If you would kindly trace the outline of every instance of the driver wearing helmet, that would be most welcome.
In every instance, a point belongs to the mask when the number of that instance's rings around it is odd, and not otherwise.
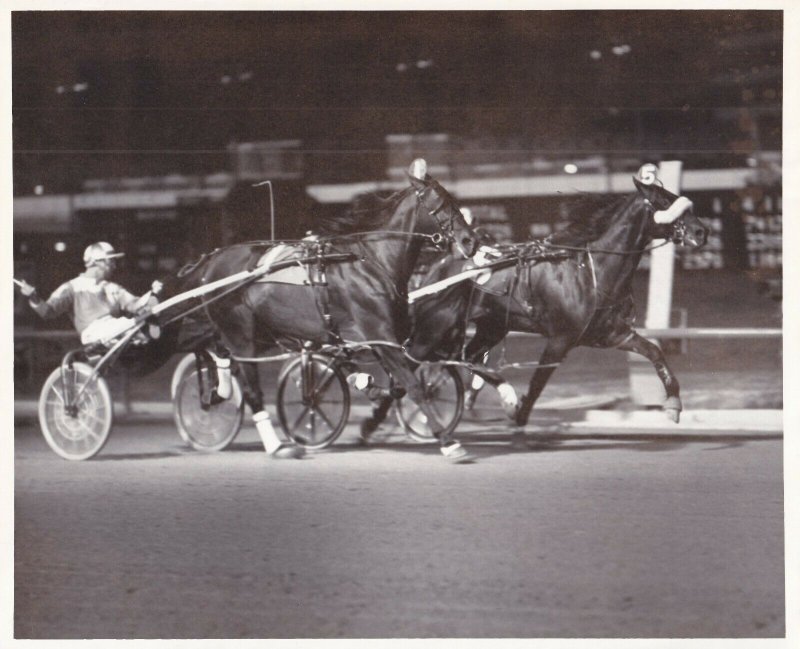
[[[18,281],[22,294],[28,298],[30,305],[37,314],[46,319],[54,318],[70,311],[70,316],[83,344],[89,344],[99,342],[105,344],[126,330],[134,323],[133,319],[126,316],[158,302],[154,296],[161,290],[162,284],[157,280],[153,282],[151,291],[140,297],[134,296],[120,285],[109,280],[118,258],[125,254],[117,251],[108,242],[98,242],[87,246],[83,258],[86,269],[82,274],[62,284],[44,301],[37,295],[35,287],[24,281]]]

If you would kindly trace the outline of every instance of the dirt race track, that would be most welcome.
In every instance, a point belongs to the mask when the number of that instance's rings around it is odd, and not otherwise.
[[[169,422],[119,423],[102,454],[88,462],[65,462],[50,452],[34,424],[18,426],[15,441],[15,638],[154,638],[677,637],[781,637],[784,633],[784,581],[782,437],[768,434],[711,435],[689,430],[667,436],[641,432],[568,434],[546,438],[529,437],[527,446],[512,447],[504,427],[465,422],[459,435],[479,457],[473,465],[449,466],[432,447],[409,444],[397,433],[366,449],[354,446],[355,426],[332,448],[298,461],[276,461],[266,458],[252,428],[244,429],[229,451],[208,455],[186,450]]]
[[[185,449],[171,422],[133,419],[116,425],[108,445],[94,461],[68,463],[51,453],[34,423],[21,421],[15,431],[15,637],[20,638],[388,638],[449,637],[628,638],[632,637],[757,638],[784,636],[783,437],[762,432],[715,435],[681,426],[668,435],[634,430],[530,435],[527,446],[512,448],[504,423],[464,421],[458,435],[479,458],[473,465],[449,466],[432,447],[408,444],[396,429],[371,448],[354,447],[355,426],[349,427],[334,447],[299,461],[269,461],[252,428],[245,428],[229,451],[207,455]],[[780,340],[693,341],[685,354],[671,357],[687,408],[782,408]],[[741,292],[741,276],[690,276],[676,283],[676,303],[690,307],[691,326],[775,326],[773,304],[752,290]],[[574,351],[542,395],[542,402],[588,396],[615,397],[628,391],[627,356],[611,350]],[[133,399],[168,398],[169,368],[131,386]],[[515,339],[509,344],[508,359],[536,359],[541,342]],[[531,369],[507,376],[523,391]],[[497,414],[489,396],[478,414],[488,420]],[[274,395],[274,375],[263,376],[265,394]],[[17,399],[36,397],[42,378]]]

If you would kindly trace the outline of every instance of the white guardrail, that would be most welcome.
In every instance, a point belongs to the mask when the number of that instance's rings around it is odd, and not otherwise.
[[[784,331],[780,328],[724,328],[702,327],[680,327],[678,328],[635,328],[636,332],[645,337],[650,338],[677,339],[710,338],[775,338],[782,337]],[[15,339],[47,339],[51,340],[62,339],[79,339],[76,333],[66,330],[32,330],[28,331],[17,331],[14,335]],[[543,337],[539,334],[517,332],[509,332],[508,337]],[[474,329],[470,328],[469,333],[474,333]]]
[[[677,339],[722,338],[777,338],[782,337],[784,331],[780,328],[723,328],[685,327],[683,328],[636,328],[635,331],[646,338]],[[543,337],[539,334],[517,332],[509,332],[508,337]]]

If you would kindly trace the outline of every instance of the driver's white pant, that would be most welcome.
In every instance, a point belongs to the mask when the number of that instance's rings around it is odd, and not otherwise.
[[[131,328],[135,323],[135,319],[123,317],[117,318],[108,315],[100,318],[94,321],[81,332],[81,341],[83,345],[99,342],[105,344],[117,337]]]

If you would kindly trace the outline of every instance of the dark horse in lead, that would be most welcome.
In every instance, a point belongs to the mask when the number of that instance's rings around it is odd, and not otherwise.
[[[475,287],[468,280],[447,290],[447,294],[425,298],[414,305],[414,330],[410,353],[417,358],[434,359],[444,346],[452,356],[461,351],[468,322],[475,323],[475,334],[463,349],[463,360],[480,364],[486,353],[512,331],[543,334],[548,340],[524,397],[518,405],[512,388],[493,372],[481,374],[500,391],[517,426],[524,426],[550,376],[572,348],[579,346],[614,348],[643,355],[652,363],[667,392],[664,410],[677,423],[682,408],[678,382],[659,347],[636,332],[633,327],[634,306],[631,283],[639,261],[654,239],[664,239],[691,246],[703,246],[709,231],[693,213],[692,202],[653,184],[644,184],[634,177],[636,192],[622,197],[586,201],[584,208],[573,213],[570,226],[539,245],[516,247],[514,264],[493,272],[486,283]],[[463,271],[465,263],[448,257],[432,268],[422,285],[428,285]]]
[[[353,261],[326,265],[326,286],[316,287],[252,281],[219,299],[207,298],[204,311],[223,348],[236,358],[247,359],[278,342],[290,348],[341,342],[383,341],[390,345],[376,345],[373,350],[396,385],[415,401],[422,395],[412,368],[400,345],[410,333],[407,293],[408,282],[423,243],[453,244],[464,258],[472,256],[478,241],[451,195],[426,172],[425,160],[415,160],[408,171],[411,186],[384,199],[372,194],[364,198],[343,215],[320,224],[318,240],[312,245],[324,247],[328,254],[349,255]],[[211,253],[169,288],[177,293],[231,276],[251,266],[272,244],[252,243],[231,246]],[[245,401],[253,413],[253,420],[268,453],[277,457],[298,457],[299,448],[281,438],[270,423],[259,384],[257,366],[241,361],[234,368],[242,384]],[[468,458],[465,450],[449,436],[440,436],[442,453],[454,462]]]

